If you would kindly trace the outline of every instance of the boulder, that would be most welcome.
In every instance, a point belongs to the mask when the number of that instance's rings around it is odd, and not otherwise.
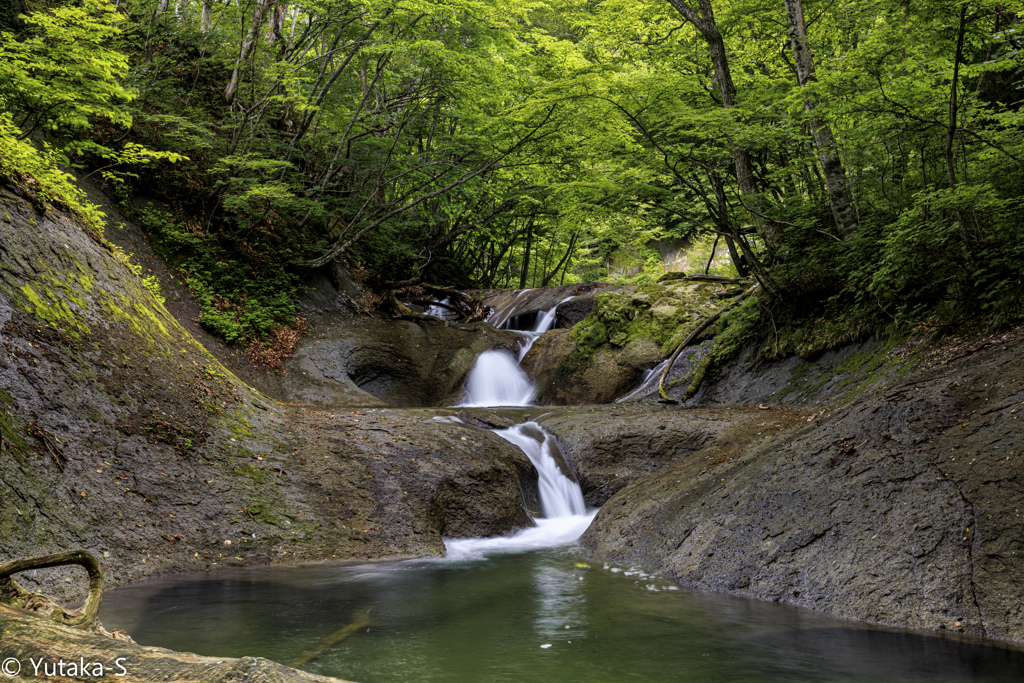
[[[622,349],[600,349],[594,357],[582,363],[574,363],[572,359],[577,347],[570,330],[553,330],[539,337],[520,365],[538,385],[538,402],[559,405],[572,405],[610,402],[627,392],[636,385],[644,370],[653,367],[661,357],[657,345],[649,338],[640,338],[627,342]]]
[[[396,320],[381,316],[354,316],[340,314],[324,317],[310,335],[302,341],[287,364],[281,380],[283,396],[291,402],[320,406],[428,406],[458,403],[464,380],[480,353],[493,348],[518,349],[518,338],[514,333],[498,330],[485,323],[457,324],[429,317],[412,320]]]

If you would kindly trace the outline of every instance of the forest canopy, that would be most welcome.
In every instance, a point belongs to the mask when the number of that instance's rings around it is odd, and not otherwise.
[[[254,341],[296,324],[297,287],[311,271],[338,262],[380,291],[431,283],[465,288],[526,287],[610,279],[653,282],[665,269],[658,244],[689,244],[703,270],[752,277],[761,285],[760,309],[775,320],[827,319],[836,322],[834,339],[925,324],[947,326],[981,318],[994,327],[1021,319],[1024,290],[1021,189],[1024,185],[1024,65],[1019,2],[972,1],[764,0],[319,0],[313,3],[266,0],[85,0],[70,2],[5,0],[0,7],[0,169],[8,183],[31,185],[42,198],[92,216],[66,169],[97,179],[149,233],[158,250],[182,275],[203,309],[203,326],[231,342]]]

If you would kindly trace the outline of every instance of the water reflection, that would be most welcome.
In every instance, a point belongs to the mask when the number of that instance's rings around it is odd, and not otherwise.
[[[679,591],[644,573],[606,569],[587,561],[571,548],[492,556],[478,561],[420,561],[344,567],[322,566],[213,573],[207,577],[166,578],[107,592],[101,617],[108,628],[125,628],[141,643],[218,656],[264,656],[286,663],[323,638],[345,627],[360,610],[370,610],[370,623],[304,668],[365,683],[404,681],[501,681],[558,683],[564,681],[872,681],[1024,681],[1024,654],[1012,649],[961,643],[927,635],[865,629],[789,606]]]

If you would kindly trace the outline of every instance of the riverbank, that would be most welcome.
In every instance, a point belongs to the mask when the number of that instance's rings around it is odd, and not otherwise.
[[[0,458],[0,554],[9,559],[82,547],[102,559],[111,586],[155,575],[238,566],[439,556],[447,539],[493,535],[530,525],[537,473],[511,443],[471,425],[433,420],[434,412],[387,408],[385,397],[430,372],[443,380],[415,395],[443,401],[456,394],[476,347],[516,348],[516,334],[430,319],[417,321],[359,317],[349,310],[342,292],[320,283],[313,294],[321,315],[291,362],[264,383],[267,390],[319,387],[316,401],[275,400],[239,378],[162,304],[112,245],[52,210],[44,214],[20,197],[5,192],[0,305],[4,352],[0,358],[5,458]],[[687,586],[785,602],[867,622],[1024,640],[1023,616],[1015,604],[1024,580],[1017,558],[1024,533],[1017,511],[1024,489],[1017,469],[1022,342],[1016,332],[955,347],[869,343],[837,349],[811,362],[794,358],[765,363],[750,348],[691,400],[695,410],[652,403],[535,410],[535,418],[555,436],[590,505],[604,505],[583,545],[598,556],[647,567]],[[51,569],[25,582],[65,600],[81,591],[74,577]],[[356,363],[356,339],[376,338],[373,362]],[[374,405],[352,405],[358,396],[372,396]]]

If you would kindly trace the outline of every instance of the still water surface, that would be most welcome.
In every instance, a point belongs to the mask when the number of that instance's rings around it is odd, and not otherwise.
[[[221,571],[202,576],[162,578],[107,592],[100,616],[107,628],[124,628],[140,643],[213,656],[262,656],[287,664],[316,643],[368,614],[367,624],[302,668],[363,683],[430,682],[596,682],[929,681],[1024,681],[1024,653],[1012,649],[960,643],[935,636],[867,629],[788,606],[676,590],[659,579],[586,560],[571,547],[499,554],[480,559],[414,561],[353,566],[319,566]]]

